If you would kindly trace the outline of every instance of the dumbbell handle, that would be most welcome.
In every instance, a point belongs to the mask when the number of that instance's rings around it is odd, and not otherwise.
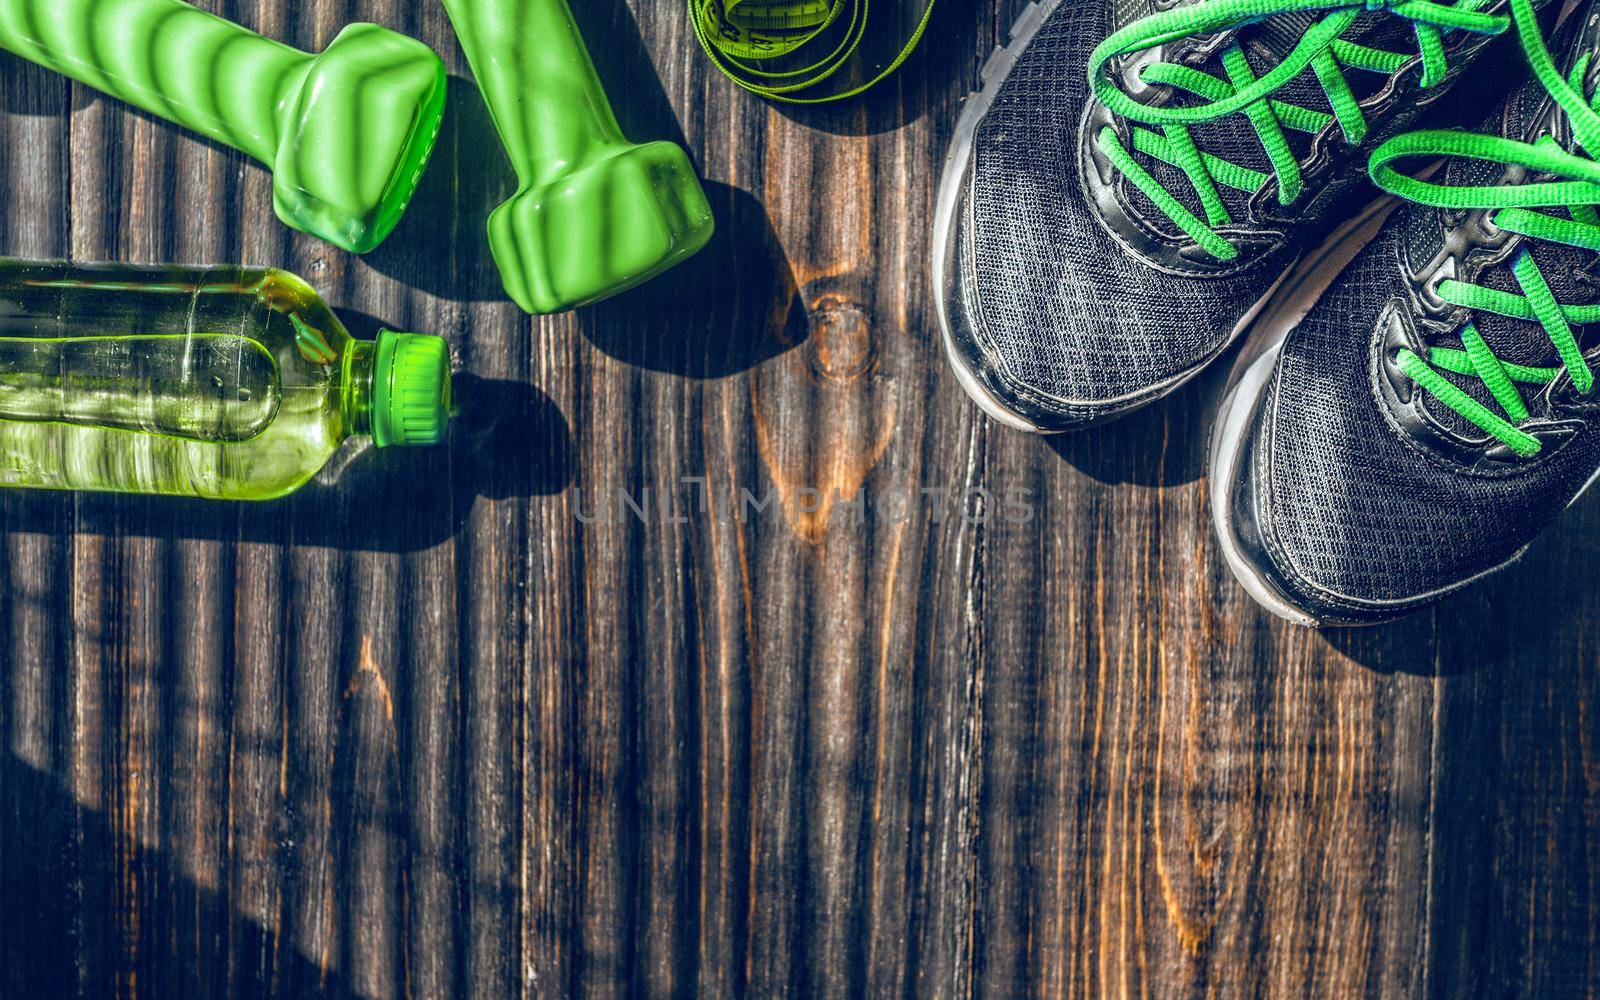
[[[176,0],[0,0],[0,47],[271,164],[285,123],[281,119],[314,57]]]
[[[543,187],[603,147],[627,145],[586,47],[565,0],[524,0],[514,3],[486,3],[479,0],[444,0],[444,4],[481,88],[512,165],[525,189]]]

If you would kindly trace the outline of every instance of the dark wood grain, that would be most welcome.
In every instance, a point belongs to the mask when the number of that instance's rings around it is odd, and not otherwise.
[[[447,448],[416,456],[364,455],[292,501],[263,507],[187,505],[134,498],[8,495],[0,505],[0,996],[258,996],[1567,996],[1600,993],[1600,508],[1582,503],[1515,568],[1427,613],[1376,631],[1311,634],[1268,619],[1230,580],[1208,531],[1202,440],[1221,372],[1117,426],[1049,443],[993,427],[968,404],[940,359],[926,269],[933,186],[960,100],[1014,12],[1010,0],[943,0],[924,50],[878,92],[840,108],[795,112],[759,103],[707,70],[678,2],[590,1],[578,12],[629,134],[683,140],[705,173],[721,230],[703,256],[642,290],[572,315],[531,321],[501,297],[481,227],[512,183],[441,7],[402,0],[214,1],[202,4],[296,45],[320,49],[348,19],[373,19],[428,40],[452,67],[451,115],[421,197],[389,245],[357,259],[276,224],[265,170],[19,61],[0,58],[0,253],[287,266],[313,281],[362,333],[380,323],[447,335],[468,375],[463,426]],[[973,522],[954,501],[884,517],[884,497],[973,488],[1032,491],[1033,520]],[[652,500],[650,518],[594,511],[619,493]]]

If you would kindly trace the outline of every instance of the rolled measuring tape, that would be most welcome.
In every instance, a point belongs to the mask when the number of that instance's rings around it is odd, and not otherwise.
[[[900,67],[917,47],[931,18],[935,0],[878,0],[876,16],[869,0],[688,0],[691,20],[700,43],[718,68],[742,88],[770,99],[799,104],[818,104],[853,97],[876,85]],[[886,20],[897,20],[902,41],[886,47],[866,41],[880,36]],[[886,6],[897,16],[885,19],[881,13]],[[907,24],[907,13],[916,18]]]

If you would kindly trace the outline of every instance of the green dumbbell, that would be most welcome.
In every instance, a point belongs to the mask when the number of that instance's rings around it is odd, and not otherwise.
[[[520,181],[519,192],[490,216],[490,243],[508,293],[526,311],[537,314],[555,312],[594,302],[643,282],[694,254],[708,242],[715,225],[703,191],[685,152],[670,141],[632,145],[623,136],[565,0],[443,0]]]
[[[373,249],[389,234],[409,203],[435,142],[444,108],[446,77],[441,59],[422,43],[373,24],[350,24],[321,55],[306,54],[176,0],[0,0],[0,47],[253,156],[273,169],[275,211],[286,224],[358,253]]]

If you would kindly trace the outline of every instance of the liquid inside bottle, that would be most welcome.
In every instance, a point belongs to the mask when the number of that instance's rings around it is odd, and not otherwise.
[[[381,444],[429,444],[442,436],[450,405],[447,349],[438,337],[385,333],[378,342],[355,341],[312,289],[295,276],[275,270],[165,268],[0,261],[0,486],[131,492],[236,499],[269,499],[292,492],[316,474],[350,434],[371,434]]]

